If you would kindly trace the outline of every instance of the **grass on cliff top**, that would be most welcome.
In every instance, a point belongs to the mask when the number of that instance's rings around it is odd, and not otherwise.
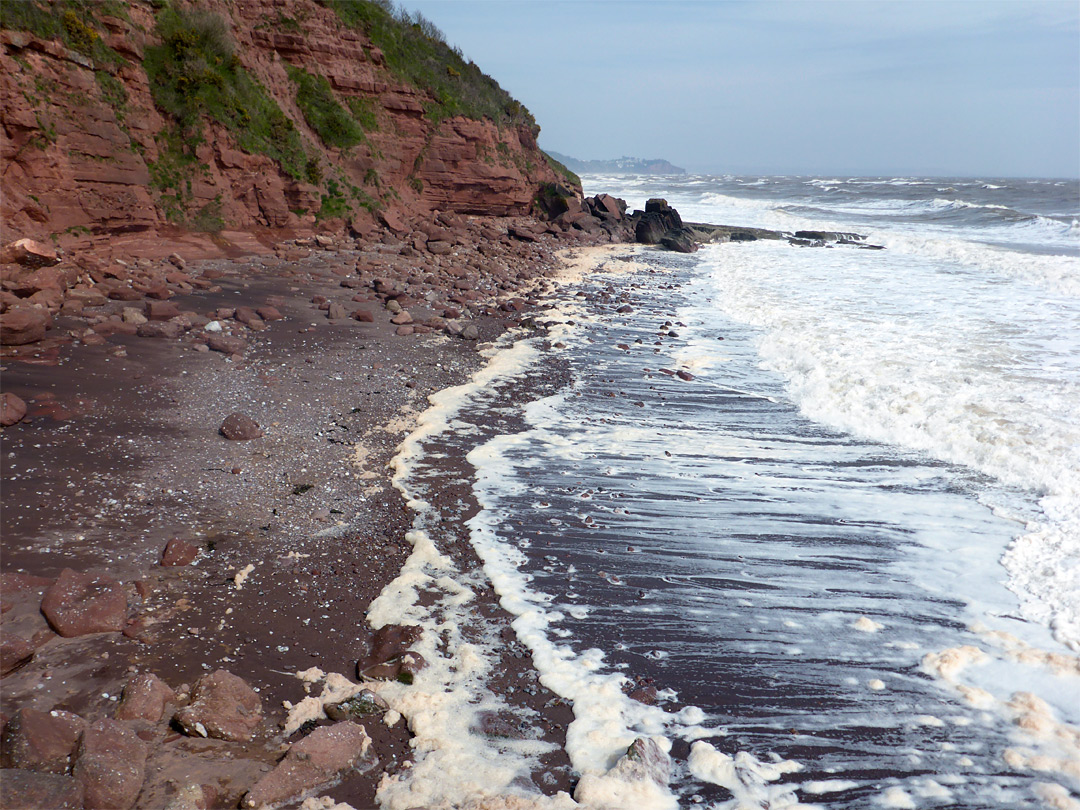
[[[59,39],[69,48],[90,58],[100,66],[119,65],[125,60],[103,42],[102,35],[104,28],[97,17],[104,16],[127,18],[127,12],[123,3],[118,0],[1,0],[0,5],[0,28],[27,31],[43,39]]]
[[[290,78],[297,87],[296,100],[305,120],[326,145],[344,149],[366,141],[364,132],[357,120],[338,102],[327,79],[322,76],[317,76],[287,64],[286,69]]]
[[[157,31],[162,44],[146,47],[144,62],[155,104],[176,121],[191,148],[202,142],[202,116],[206,115],[226,127],[244,151],[263,154],[274,160],[294,179],[305,179],[309,162],[297,129],[261,85],[242,68],[229,36],[227,24],[220,16],[202,11],[188,11],[166,8],[157,15]]]
[[[381,50],[391,71],[402,81],[429,93],[434,101],[427,108],[427,116],[436,121],[460,115],[477,120],[488,119],[499,125],[528,126],[536,136],[539,131],[532,114],[471,61],[466,61],[459,50],[448,45],[441,31],[419,13],[411,14],[403,8],[395,8],[391,0],[323,0],[324,4],[332,8],[346,25],[363,30],[375,46]]]

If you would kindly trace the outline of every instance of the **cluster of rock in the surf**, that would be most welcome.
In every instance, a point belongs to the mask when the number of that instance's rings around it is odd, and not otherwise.
[[[662,197],[647,200],[644,211],[636,210],[625,220],[633,233],[633,240],[640,244],[657,245],[676,252],[692,253],[698,250],[701,244],[732,242],[749,242],[761,240],[786,240],[793,245],[803,247],[827,247],[835,245],[846,245],[866,249],[880,250],[881,246],[866,244],[864,236],[855,233],[826,231],[797,231],[793,234],[769,229],[684,222],[678,212]],[[625,202],[618,200],[621,205],[625,211]]]

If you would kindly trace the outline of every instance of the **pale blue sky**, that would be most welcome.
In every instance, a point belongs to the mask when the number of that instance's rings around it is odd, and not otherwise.
[[[1080,3],[1038,1],[887,2],[878,0],[761,2],[645,0],[407,0],[403,5],[428,17],[470,58],[531,110],[542,127],[541,146],[581,158],[662,157],[691,170],[717,172],[1059,176],[1080,176]]]

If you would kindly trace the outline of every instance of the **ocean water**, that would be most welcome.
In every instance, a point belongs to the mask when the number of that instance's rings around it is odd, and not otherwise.
[[[688,256],[635,247],[584,282],[591,295],[552,302],[550,341],[525,340],[496,356],[489,376],[434,403],[430,423],[398,484],[416,501],[447,445],[468,449],[480,511],[471,521],[472,541],[546,684],[575,705],[567,748],[581,781],[575,798],[586,807],[1080,808],[1080,215],[1080,189],[1074,180],[686,177],[584,177],[587,194],[607,191],[641,208],[648,197],[664,197],[689,221],[771,228],[855,231],[886,250],[794,246],[775,241],[714,245]],[[652,737],[673,759],[669,787],[607,771],[635,737]],[[530,795],[513,776],[533,754],[519,752],[502,785]],[[626,696],[641,685],[658,690],[655,706]],[[429,612],[414,621],[447,622]]]

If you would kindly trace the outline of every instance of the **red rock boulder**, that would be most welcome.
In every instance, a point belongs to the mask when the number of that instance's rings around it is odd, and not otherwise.
[[[211,737],[224,740],[243,741],[250,740],[261,720],[262,712],[260,698],[244,680],[224,670],[218,670],[199,679],[193,687],[191,704],[177,712],[173,718],[189,736]]]
[[[116,712],[116,719],[124,721],[135,720],[144,720],[151,723],[157,723],[164,717],[166,706],[177,699],[175,693],[161,678],[152,673],[140,673],[132,676],[124,686],[121,699]]]
[[[72,773],[84,787],[84,807],[88,810],[127,810],[134,805],[142,786],[147,753],[145,744],[131,729],[113,720],[103,719],[84,730]]]
[[[7,427],[14,425],[23,419],[27,412],[27,405],[21,398],[9,392],[4,392],[0,397],[0,426]]]
[[[120,583],[106,576],[77,572],[71,569],[64,569],[56,581],[46,592],[40,607],[50,624],[59,635],[69,638],[99,632],[119,632],[123,630],[127,616],[127,598]]]
[[[198,556],[201,550],[201,546],[193,541],[179,537],[174,537],[168,541],[162,554],[160,565],[164,567],[171,567],[187,565],[193,562]]]
[[[243,441],[255,439],[264,435],[260,427],[251,417],[238,412],[234,412],[225,418],[219,429],[220,434],[231,441]]]
[[[0,739],[0,764],[5,768],[20,768],[58,774],[70,773],[73,757],[81,735],[87,723],[77,715],[64,711],[45,712],[23,707],[7,724]]]
[[[52,319],[49,310],[30,306],[20,306],[9,309],[0,316],[0,345],[23,345],[44,339],[46,331],[51,325]]]
[[[55,250],[48,246],[30,239],[21,239],[4,246],[0,251],[0,264],[19,264],[25,267],[37,268],[54,265],[59,262],[59,258]]]
[[[268,774],[258,781],[244,798],[241,806],[251,808],[277,805],[290,800],[299,801],[317,789],[322,789],[339,780],[342,775],[348,772],[368,770],[378,762],[371,748],[371,741],[362,725],[351,722],[343,722],[334,725],[318,727],[306,737],[292,745],[282,761]]]

